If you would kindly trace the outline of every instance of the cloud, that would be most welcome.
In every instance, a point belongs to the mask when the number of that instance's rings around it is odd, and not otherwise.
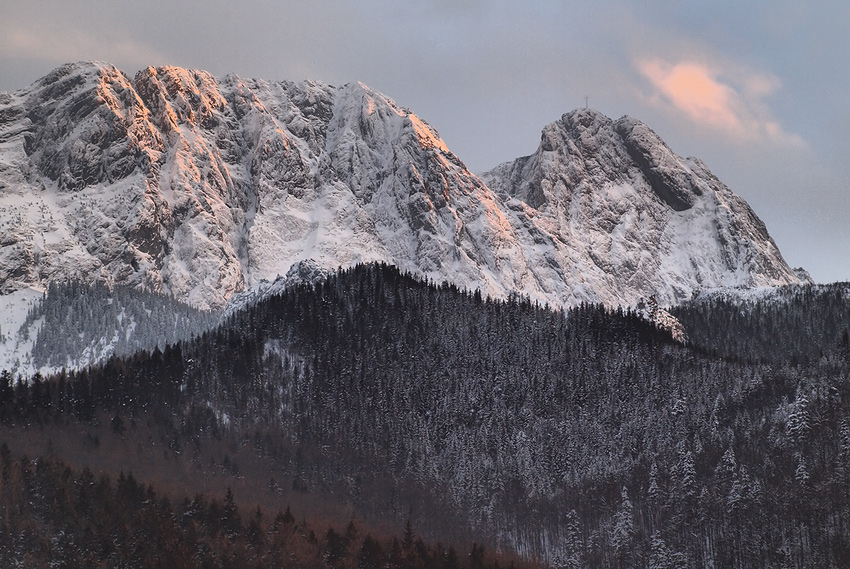
[[[733,110],[736,94],[730,87],[716,81],[708,69],[701,65],[692,63],[679,63],[672,66],[657,59],[640,63],[641,71],[667,100],[693,120],[723,128],[738,130],[742,128],[741,121]]]
[[[780,85],[778,80],[768,75],[751,73],[740,69],[721,69],[692,61],[682,61],[671,63],[658,59],[648,59],[637,62],[638,69],[649,82],[654,91],[650,99],[656,106],[684,117],[694,124],[723,133],[739,141],[748,142],[761,140],[786,145],[799,146],[804,144],[800,137],[786,131],[772,115],[764,99],[776,91]]]

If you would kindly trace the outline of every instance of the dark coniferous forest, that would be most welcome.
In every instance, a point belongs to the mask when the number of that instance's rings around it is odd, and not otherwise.
[[[692,342],[718,355],[753,362],[812,362],[838,351],[845,356],[850,356],[850,283],[835,283],[826,285],[790,286],[772,289],[759,295],[707,294],[687,303],[674,307],[672,311],[688,330]]]
[[[733,326],[698,307],[679,312],[692,344],[682,346],[633,312],[585,305],[563,313],[516,298],[504,303],[461,292],[450,285],[421,282],[388,266],[371,265],[338,272],[317,285],[299,285],[234,315],[216,329],[188,342],[112,360],[99,367],[21,382],[8,373],[0,377],[0,412],[7,434],[61,424],[94,424],[109,416],[113,432],[146,420],[173,434],[172,443],[187,455],[210,439],[234,441],[274,464],[298,492],[335,496],[365,520],[401,527],[409,518],[428,540],[447,542],[465,535],[493,550],[512,551],[562,567],[847,567],[850,563],[850,357],[839,323],[848,300],[801,292],[798,304],[769,310],[737,306]],[[61,464],[61,449],[54,449],[55,458],[4,458],[0,529],[0,560],[19,559],[23,526],[40,528],[42,560],[60,554],[65,539],[116,567],[114,549],[83,546],[86,524],[100,525],[98,508],[57,517],[51,509],[79,495],[81,473]],[[184,522],[188,506],[167,505],[168,533],[190,532],[179,554],[201,566],[274,566],[225,563],[230,550],[208,545],[218,532]],[[344,563],[319,554],[316,567],[363,566],[350,546]],[[152,487],[138,516],[152,516],[163,500]],[[116,483],[105,481],[104,496],[113,501],[129,483],[115,472]],[[773,346],[749,341],[752,329],[777,330]],[[799,327],[800,315],[817,310],[839,315]],[[270,540],[272,512],[258,512],[264,540]],[[251,548],[251,536],[233,533],[232,543]],[[386,554],[376,566],[407,566]],[[35,494],[33,499],[10,498],[10,488]],[[383,553],[394,549],[388,540],[379,543]],[[434,560],[438,545],[423,545]],[[9,482],[30,477],[37,485]],[[108,531],[103,539],[123,543]]]
[[[408,523],[398,536],[365,534],[353,520],[343,527],[315,525],[303,519],[297,520],[289,508],[270,516],[259,507],[241,512],[230,489],[222,498],[198,494],[175,503],[121,471],[116,480],[93,474],[88,468],[78,472],[56,459],[12,460],[7,446],[0,448],[0,470],[5,480],[0,496],[5,518],[0,555],[4,567],[56,567],[76,569],[105,567],[220,568],[235,567],[378,568],[390,566],[429,569],[498,569],[501,564],[518,569],[534,569],[540,565],[508,555],[495,553],[476,543],[459,553],[453,546],[425,543]]]
[[[164,295],[141,291],[122,286],[107,287],[103,282],[87,285],[73,281],[60,283],[51,283],[42,300],[28,314],[22,329],[27,332],[35,322],[40,321],[32,352],[33,363],[37,366],[68,367],[83,367],[112,355],[128,355],[143,349],[163,348],[211,328],[218,322],[216,313],[198,310]]]

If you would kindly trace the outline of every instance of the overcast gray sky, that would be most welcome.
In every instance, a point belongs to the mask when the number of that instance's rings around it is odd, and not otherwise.
[[[131,76],[148,65],[172,65],[267,79],[316,79],[337,85],[360,80],[414,111],[438,130],[448,145],[476,173],[536,150],[541,129],[564,113],[586,104],[614,118],[627,114],[645,121],[680,155],[700,157],[731,189],[749,201],[791,265],[807,268],[817,282],[850,281],[850,1],[723,0],[708,2],[693,0],[527,0],[523,2],[495,0],[296,0],[200,1],[0,0],[0,92],[23,88],[64,62],[93,59],[113,63]]]

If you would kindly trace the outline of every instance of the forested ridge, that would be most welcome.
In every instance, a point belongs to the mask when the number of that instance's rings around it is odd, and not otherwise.
[[[15,385],[8,373],[0,380],[0,412],[8,425],[51,423],[65,416],[86,422],[106,412],[121,424],[143,414],[173,427],[177,444],[187,448],[216,431],[241,439],[286,471],[300,491],[342,494],[363,514],[398,522],[410,516],[426,533],[467,529],[526,556],[539,556],[560,567],[842,567],[850,563],[850,425],[850,365],[839,349],[825,350],[820,358],[751,361],[709,355],[701,348],[680,345],[632,312],[585,305],[562,314],[519,298],[504,302],[417,280],[391,267],[371,265],[338,272],[317,285],[299,285],[233,316],[220,327],[190,342],[109,362],[101,367]]]
[[[825,356],[839,354],[846,358],[850,357],[850,283],[835,283],[824,285],[799,285],[780,287],[759,294],[733,293],[706,294],[670,309],[687,329],[690,340],[705,349],[722,356],[754,362],[801,362],[816,361]]]

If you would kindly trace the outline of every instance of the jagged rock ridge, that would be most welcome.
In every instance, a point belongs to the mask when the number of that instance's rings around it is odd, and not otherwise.
[[[723,286],[763,286],[798,282],[754,213],[696,160],[678,158],[646,125],[626,117],[615,122],[593,111],[574,111],[545,129],[538,152],[478,177],[471,173],[424,120],[359,82],[338,88],[316,82],[269,82],[170,67],[143,69],[132,79],[109,64],[79,63],[62,66],[27,89],[0,95],[0,285],[4,292],[71,278],[101,280],[165,292],[203,308],[221,306],[236,293],[284,274],[305,262],[320,272],[365,261],[383,261],[423,276],[502,297],[515,292],[562,307],[586,300],[627,305],[654,294],[663,305],[690,296],[695,290]]]

